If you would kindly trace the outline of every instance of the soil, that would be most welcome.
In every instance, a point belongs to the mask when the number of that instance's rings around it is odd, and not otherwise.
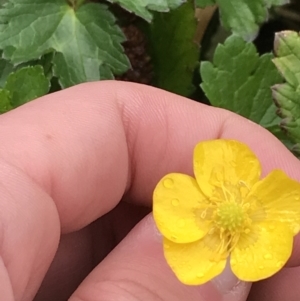
[[[153,75],[153,68],[151,63],[151,59],[147,51],[147,41],[143,33],[137,26],[133,24],[129,24],[128,26],[122,27],[122,29],[127,39],[127,40],[123,45],[125,52],[129,59],[131,64],[131,69],[121,76],[116,77],[116,79],[150,85],[152,81]]]

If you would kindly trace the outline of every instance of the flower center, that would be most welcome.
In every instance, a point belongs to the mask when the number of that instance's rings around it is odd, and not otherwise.
[[[226,230],[231,232],[234,231],[240,230],[244,226],[245,220],[245,214],[242,205],[235,202],[226,202],[219,205],[216,212],[216,223],[221,229]]]

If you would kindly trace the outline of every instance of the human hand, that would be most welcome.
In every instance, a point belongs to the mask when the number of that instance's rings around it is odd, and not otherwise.
[[[81,85],[47,96],[23,106],[0,117],[0,253],[0,301],[65,301],[72,294],[70,301],[113,301],[117,300],[204,301],[246,301],[251,284],[238,281],[228,270],[211,282],[202,286],[185,286],[176,279],[163,256],[161,238],[155,227],[151,214],[143,218],[150,210],[153,189],[162,176],[173,171],[192,174],[192,155],[194,146],[204,139],[229,138],[239,140],[249,145],[261,161],[264,175],[274,168],[281,168],[292,178],[300,180],[300,163],[285,147],[265,130],[251,122],[227,111],[209,107],[154,88],[133,84],[111,81]],[[295,300],[300,294],[300,288],[296,285],[300,279],[300,255],[299,240],[295,240],[294,252],[288,264],[296,268],[285,268],[275,276],[253,286],[248,301],[268,301]],[[40,288],[43,277],[49,268],[47,275]],[[56,252],[55,261],[48,268]],[[111,251],[119,241],[118,247]],[[129,231],[140,220],[138,225]]]

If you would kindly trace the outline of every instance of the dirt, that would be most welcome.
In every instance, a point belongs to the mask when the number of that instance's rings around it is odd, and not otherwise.
[[[131,69],[121,76],[116,77],[116,79],[127,81],[140,83],[145,84],[151,84],[153,76],[153,67],[151,63],[151,59],[147,51],[147,41],[143,33],[138,27],[133,24],[129,24],[128,26],[122,27],[122,29],[127,39],[127,40],[123,45],[125,52],[129,59],[131,64]]]

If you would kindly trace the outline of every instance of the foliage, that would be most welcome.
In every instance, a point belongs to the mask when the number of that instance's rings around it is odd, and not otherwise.
[[[247,40],[252,40],[256,36],[259,29],[259,25],[263,23],[267,19],[268,13],[267,9],[273,5],[281,5],[289,2],[286,0],[229,0],[225,1],[219,0],[196,0],[196,5],[202,8],[211,5],[218,4],[220,8],[220,12],[223,24],[225,28],[233,30],[232,32],[242,36]]]
[[[167,12],[171,9],[175,9],[183,3],[187,1],[183,0],[130,0],[109,0],[107,1],[118,3],[124,8],[131,12],[132,12],[148,21],[152,21],[152,15],[150,11],[149,10],[160,12]]]
[[[275,113],[276,109],[272,99],[272,95],[270,87],[281,81],[281,77],[271,60],[273,56],[270,54],[259,56],[253,44],[245,42],[242,38],[235,36],[231,36],[225,41],[224,46],[220,44],[217,48],[212,62],[201,62],[201,73],[203,82],[201,86],[209,99],[212,105],[230,110],[239,114],[261,125],[275,134],[281,131],[278,126],[279,120]]]
[[[14,72],[10,73],[3,88],[4,89],[0,89],[0,112],[3,113],[11,109],[19,106],[31,100],[48,93],[50,85],[49,79],[45,76],[43,68],[39,65],[35,66],[30,66],[21,68]]]
[[[290,31],[277,33],[275,40],[275,45],[274,50],[276,58],[273,60],[276,66],[285,79],[286,83],[273,86],[273,96],[276,104],[279,108],[278,112],[282,119],[280,125],[294,144],[293,150],[300,155],[300,79],[300,38],[298,33]]]
[[[58,77],[63,88],[77,84],[81,82],[112,78],[113,73],[117,74],[126,71],[129,65],[128,61],[122,50],[121,44],[124,40],[123,34],[115,24],[115,17],[107,10],[107,6],[93,3],[88,3],[75,9],[64,0],[37,0],[31,1],[15,0],[10,2],[0,10],[0,18],[2,22],[0,38],[0,48],[4,50],[4,58],[9,60],[13,63],[17,64],[37,59],[50,51],[54,51],[53,64],[54,75]]]
[[[196,33],[197,23],[194,17],[194,6],[191,0],[178,9],[173,11],[168,14],[158,13],[154,14],[154,22],[150,25],[149,32],[150,45],[151,49],[150,51],[154,65],[155,78],[154,83],[157,86],[174,93],[186,96],[190,94],[194,89],[192,83],[193,75],[195,68],[198,64],[199,50],[199,46],[195,43],[193,39]]]

